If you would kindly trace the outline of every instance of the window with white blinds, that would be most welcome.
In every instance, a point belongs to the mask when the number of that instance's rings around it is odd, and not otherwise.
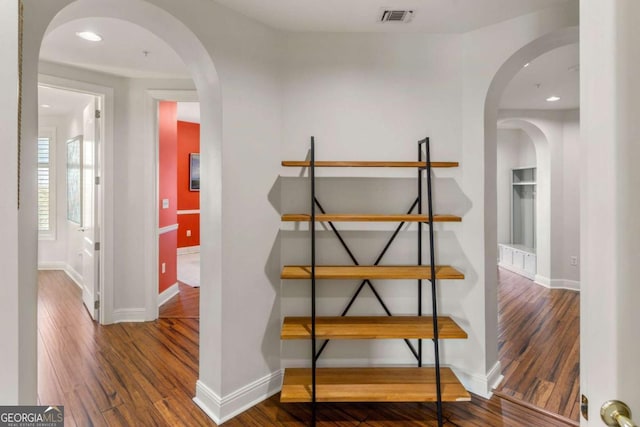
[[[54,238],[55,228],[54,208],[55,204],[55,184],[53,172],[54,165],[52,157],[53,157],[54,140],[52,136],[39,136],[37,142],[37,151],[38,167],[37,165],[38,224],[39,236],[42,238]]]

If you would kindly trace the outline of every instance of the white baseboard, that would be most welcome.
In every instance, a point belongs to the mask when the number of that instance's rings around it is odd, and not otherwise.
[[[176,295],[179,294],[179,286],[177,282],[166,289],[158,295],[158,307],[162,306],[164,304]]]
[[[549,289],[563,289],[567,290],[580,291],[580,282],[572,280],[564,279],[550,279],[546,277],[542,276],[536,275],[535,279],[535,283]]]
[[[82,283],[83,282],[82,275],[79,273],[69,265],[68,264],[66,269],[65,267],[65,272],[75,283],[80,289],[83,289],[84,287]]]
[[[499,385],[503,378],[501,371],[501,364],[498,360],[486,375],[468,373],[454,367],[450,367],[455,373],[461,382],[468,391],[487,399],[490,399],[493,393],[493,389]]]
[[[220,418],[221,398],[211,389],[199,380],[196,381],[196,395],[193,400],[206,414],[210,418],[218,425],[222,424]]]
[[[82,290],[84,290],[82,275],[79,273],[68,264],[64,262],[43,262],[38,264],[38,270],[59,270],[64,271],[71,280]]]
[[[38,265],[38,270],[63,270],[63,271],[67,268],[67,264],[65,262],[57,261],[54,261],[50,262],[39,262]]]
[[[196,382],[196,396],[193,400],[218,426],[268,398],[280,391],[282,382],[282,370],[278,370],[243,387],[221,398],[211,389],[199,380]]]
[[[552,279],[550,284],[550,288],[555,289],[563,289],[567,290],[580,291],[580,282],[572,280],[564,279]]]
[[[146,310],[143,308],[130,308],[126,309],[117,309],[113,311],[112,323],[133,322],[143,322],[147,321],[146,316]]]
[[[186,247],[178,248],[177,250],[177,254],[180,255],[196,253],[199,253],[200,251],[200,247],[199,245],[197,246]]]

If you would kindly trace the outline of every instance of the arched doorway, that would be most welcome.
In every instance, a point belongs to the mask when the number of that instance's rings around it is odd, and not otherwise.
[[[493,77],[485,100],[484,111],[484,149],[485,159],[495,159],[498,123],[508,123],[523,130],[535,144],[538,170],[536,184],[538,192],[537,197],[538,204],[536,211],[538,217],[536,233],[537,253],[538,252],[536,282],[547,287],[551,286],[553,250],[552,219],[552,194],[551,170],[552,162],[550,145],[553,138],[534,120],[526,120],[526,114],[521,117],[517,114],[513,117],[499,114],[499,103],[506,86],[519,71],[528,63],[546,53],[560,47],[578,42],[578,27],[570,27],[550,33],[529,43],[512,54],[500,67]],[[490,167],[484,170],[486,194],[490,194],[492,188],[496,187],[495,169]],[[496,217],[495,206],[490,200],[485,206],[485,214],[491,222]],[[497,234],[490,232],[485,235],[487,247],[497,245]],[[485,263],[491,262],[493,254],[490,250],[485,253]],[[493,286],[491,282],[497,283],[497,278],[494,282],[490,278],[494,273],[490,271],[486,286]],[[488,299],[485,301],[489,312],[493,302]]]
[[[203,242],[201,246],[202,256],[208,260],[202,270],[203,283],[201,291],[203,298],[220,300],[221,286],[221,191],[220,182],[222,162],[222,137],[221,92],[217,73],[210,54],[196,35],[171,13],[149,2],[142,0],[131,1],[117,0],[106,2],[91,0],[68,1],[64,0],[42,4],[29,3],[25,5],[24,45],[23,50],[23,141],[35,139],[37,132],[37,97],[36,93],[39,50],[44,34],[62,24],[79,17],[95,16],[115,18],[131,22],[147,29],[163,40],[176,51],[189,69],[200,99],[202,115],[201,131],[203,143],[201,149],[202,178],[201,201]],[[119,128],[118,133],[108,133],[101,152],[104,175],[101,182],[104,198],[102,217],[101,248],[104,270],[103,285],[106,316],[105,323],[109,323],[116,307],[128,298],[135,299],[137,304],[145,307],[146,320],[152,320],[157,314],[157,284],[152,273],[156,265],[155,254],[152,244],[148,243],[140,254],[143,259],[139,264],[145,279],[138,287],[123,295],[116,272],[124,269],[116,263],[119,230],[117,206],[127,205],[113,179],[122,165],[122,156],[118,156],[117,147],[133,141],[127,139],[127,132]],[[130,184],[138,188],[136,195],[142,198],[142,225],[139,231],[141,238],[146,242],[157,242],[155,218],[156,205],[154,156],[142,156],[139,160],[139,180]],[[206,360],[206,365],[200,365],[200,377],[218,378],[219,360],[215,339],[203,340],[200,349],[200,360]],[[214,325],[219,324],[220,311],[214,308],[202,312],[200,333],[210,337],[217,335]],[[36,400],[36,369],[24,384],[24,399]],[[26,185],[23,190],[24,212],[36,211],[29,203],[35,199],[34,188]],[[34,338],[32,347],[23,349],[25,366],[36,366],[36,347]],[[144,151],[151,153],[155,152],[153,132],[134,142],[144,145]],[[32,260],[33,273],[36,266],[36,245],[29,245],[24,252],[24,258]],[[35,176],[36,171],[31,163],[25,162],[22,167],[23,176]],[[36,230],[35,215],[24,214],[26,228]],[[23,143],[22,156],[35,158],[35,148]],[[35,274],[24,279],[35,293]],[[35,320],[35,299],[30,307]]]

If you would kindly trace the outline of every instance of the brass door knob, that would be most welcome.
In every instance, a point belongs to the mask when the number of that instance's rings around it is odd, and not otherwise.
[[[614,427],[637,427],[635,423],[631,420],[631,409],[624,403],[617,400],[611,400],[606,402],[602,405],[600,413],[603,421],[607,426]]]

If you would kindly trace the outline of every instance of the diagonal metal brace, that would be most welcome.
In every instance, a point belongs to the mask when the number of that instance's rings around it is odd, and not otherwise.
[[[374,295],[388,316],[393,316],[392,314],[369,279],[364,279],[360,284],[341,315],[344,318],[366,284],[371,289]],[[356,258],[348,246],[339,232],[331,221],[327,221],[330,227],[351,259],[354,265],[360,265]],[[374,265],[378,265],[397,236],[405,222],[403,221],[398,225],[382,251],[375,261]],[[419,354],[408,339],[403,339],[416,359],[419,360]],[[325,340],[316,355],[316,361],[320,357],[330,340]],[[419,199],[417,197],[406,214],[411,214],[418,204]],[[318,200],[314,198],[315,203],[322,213],[326,215],[326,212]],[[315,227],[315,223],[310,225]]]

